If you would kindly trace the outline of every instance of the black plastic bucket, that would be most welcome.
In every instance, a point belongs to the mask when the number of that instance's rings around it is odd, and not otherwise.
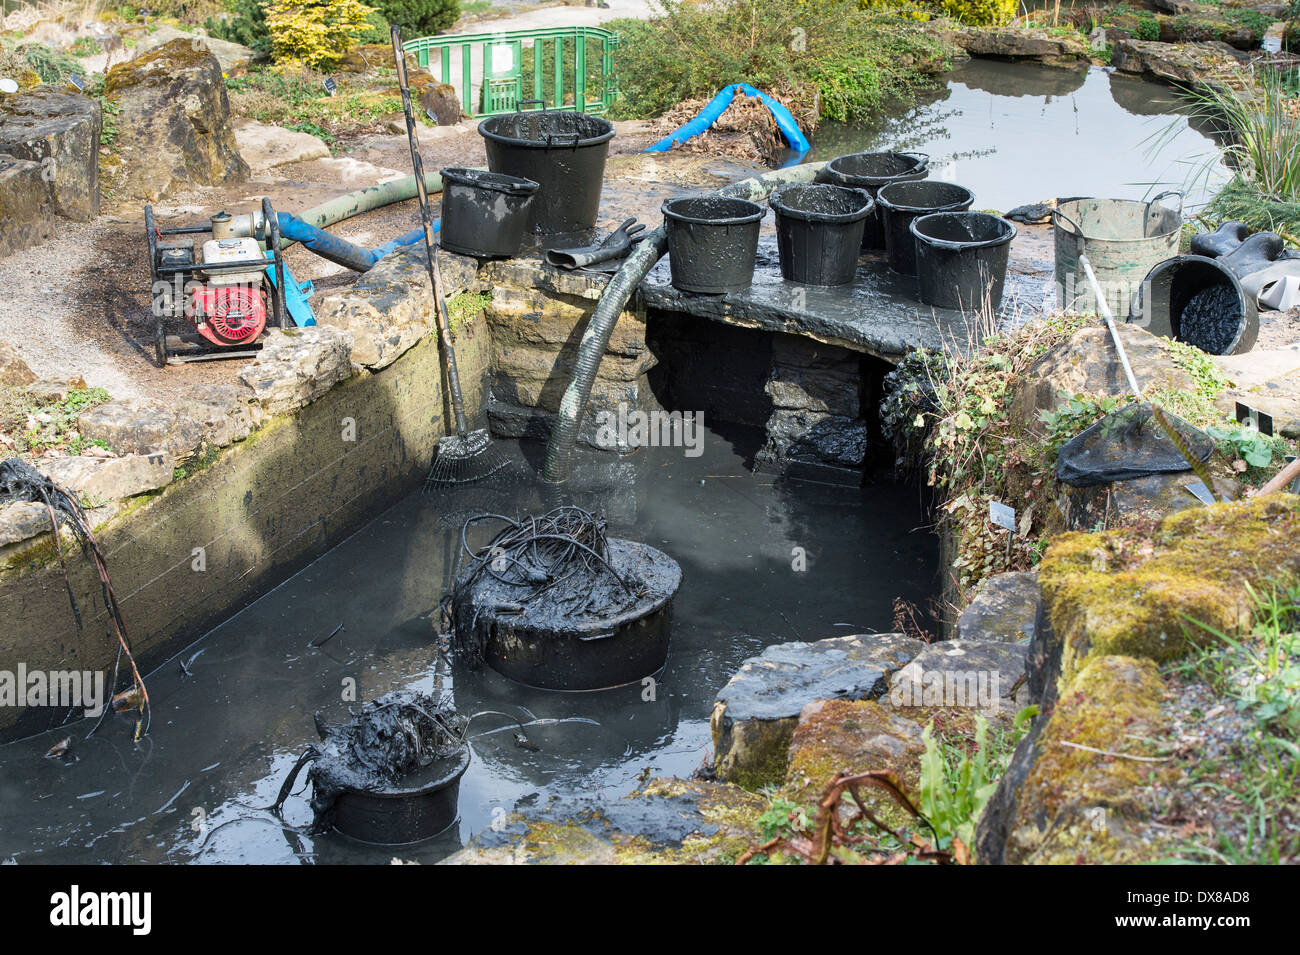
[[[986,303],[994,309],[1001,304],[1011,242],[1017,233],[1015,225],[1000,217],[980,212],[942,212],[912,219],[910,230],[915,241],[918,290],[921,301],[937,307],[975,311]]]
[[[543,235],[563,234],[593,229],[597,218],[609,140],[614,136],[614,127],[609,120],[587,114],[555,111],[532,111],[488,117],[479,124],[479,132],[484,138],[489,167],[492,171],[538,182],[540,189],[532,208],[531,231]]]
[[[874,198],[881,187],[893,182],[921,180],[929,175],[928,154],[889,151],[848,154],[831,159],[817,177],[817,181],[852,188],[864,189]],[[866,250],[885,249],[885,238],[881,214],[878,206],[866,220],[861,249]]]
[[[847,284],[853,279],[861,246],[861,237],[867,218],[874,213],[875,203],[868,191],[829,184],[797,183],[782,187],[770,197],[770,204],[776,215],[778,248],[781,271],[785,279],[803,284],[827,286]]]
[[[1178,255],[1159,263],[1146,276],[1133,300],[1128,320],[1155,334],[1191,344],[1210,354],[1223,355],[1245,353],[1255,345],[1259,330],[1257,307],[1253,297],[1244,291],[1237,276],[1217,259],[1196,255]]]
[[[497,173],[460,168],[448,168],[441,171],[443,182],[442,219],[439,245],[451,251],[482,257],[512,257],[519,253],[528,230],[531,207],[539,187],[538,182]]]
[[[966,211],[974,200],[974,195],[969,189],[954,183],[930,180],[892,182],[877,192],[877,201],[884,226],[886,250],[890,267],[901,274],[916,275],[916,243],[910,229],[912,220],[931,213]]]
[[[749,200],[712,195],[666,199],[661,206],[665,219],[672,285],[679,290],[707,294],[721,294],[742,290],[752,283],[760,226],[765,211],[763,207]]]
[[[466,745],[456,756],[446,761],[446,769],[430,782],[413,788],[376,790],[346,789],[338,795],[331,812],[330,822],[336,830],[352,838],[372,844],[395,845],[414,843],[436,836],[451,826],[458,816],[459,783],[470,763],[470,750]]]

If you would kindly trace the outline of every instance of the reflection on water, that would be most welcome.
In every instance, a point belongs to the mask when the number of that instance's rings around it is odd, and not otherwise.
[[[480,485],[412,496],[148,677],[155,713],[152,734],[139,748],[130,743],[130,722],[111,720],[88,742],[85,722],[0,748],[0,862],[387,862],[392,856],[435,862],[504,813],[558,793],[613,798],[634,789],[638,773],[689,775],[710,752],[708,719],[714,695],[741,661],[773,643],[888,629],[895,595],[924,605],[936,584],[936,553],[917,491],[886,482],[862,489],[785,483],[744,470],[744,449],[710,430],[697,459],[670,448],[648,449],[626,459],[588,453],[568,486],[543,486],[524,462]],[[640,685],[594,693],[550,693],[522,688],[490,671],[472,672],[439,658],[434,637],[440,599],[451,581],[464,517],[481,512],[542,513],[566,501],[605,511],[612,536],[635,537],[667,552],[682,565],[683,582],[674,604],[671,653],[649,702]],[[345,719],[352,680],[361,701],[397,688],[451,688],[461,714],[498,709],[545,722],[527,728],[537,752],[515,745],[514,723],[487,715],[474,722],[473,762],[461,785],[460,823],[437,840],[400,850],[364,846],[336,835],[317,837],[281,825],[266,811],[298,754],[314,741],[313,712],[331,724]],[[306,793],[288,800],[284,818],[294,828],[311,822]],[[55,741],[72,736],[72,761],[41,758]],[[795,547],[806,551],[807,570],[793,567]]]
[[[925,91],[864,127],[825,124],[815,135],[810,160],[829,159],[848,152],[894,149],[927,152],[931,157],[931,177],[959,182],[976,192],[975,207],[1006,211],[1015,206],[1052,198],[1080,196],[1143,199],[1170,188],[1188,188],[1187,205],[1199,208],[1227,178],[1209,133],[1190,127],[1172,87],[1096,68],[1079,71],[974,58],[953,69],[947,85]],[[1213,163],[1210,177],[1198,174],[1208,159]]]

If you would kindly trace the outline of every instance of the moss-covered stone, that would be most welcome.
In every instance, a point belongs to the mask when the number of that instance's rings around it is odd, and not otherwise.
[[[916,718],[921,714],[897,710],[877,701],[840,700],[815,701],[804,708],[789,747],[789,763],[782,792],[791,800],[807,806],[814,805],[831,779],[842,770],[852,773],[894,771],[907,793],[916,794],[919,789],[920,760],[924,750],[922,735],[924,720]],[[868,808],[888,826],[897,827],[911,821],[906,811],[882,791],[868,787],[862,791]]]
[[[1182,770],[1158,754],[1161,741],[1169,735],[1160,711],[1164,688],[1153,661],[1117,656],[1099,656],[1090,661],[1062,693],[1058,705],[1036,741],[1037,757],[1021,788],[1003,860],[1008,863],[1138,862],[1160,857],[1167,853],[1169,840],[1147,827],[1161,793],[1178,782]]]
[[[1183,512],[1164,519],[1151,537],[1126,528],[1098,534],[1066,534],[1054,541],[1040,566],[1040,583],[1055,649],[1048,655],[1060,658],[1061,687],[1068,685],[1090,655],[1126,655],[1162,662],[1182,656],[1192,645],[1205,642],[1209,635],[1201,624],[1227,633],[1249,623],[1252,604],[1246,586],[1273,577],[1300,574],[1300,496],[1281,494],[1247,502],[1225,503]]]

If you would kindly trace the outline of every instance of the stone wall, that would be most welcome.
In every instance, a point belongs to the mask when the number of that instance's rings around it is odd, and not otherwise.
[[[128,500],[98,534],[139,663],[150,668],[287,577],[418,485],[427,471],[446,419],[437,339],[425,337],[376,373],[360,368],[301,407],[262,419],[262,426],[223,451],[209,466],[158,491]],[[0,659],[25,662],[29,669],[96,669],[112,667],[114,647],[105,636],[105,617],[97,578],[81,555],[65,546],[68,588],[47,532],[6,547],[7,570],[0,571]],[[271,408],[310,387],[308,371],[283,343],[259,366],[250,366],[251,387]],[[487,329],[480,315],[458,329],[457,353],[470,414],[481,415],[489,350]],[[42,729],[40,718],[7,707],[0,711],[0,738]],[[83,628],[75,626],[68,587],[82,616]],[[329,340],[341,333],[324,327],[312,337]],[[26,531],[49,530],[48,518],[42,513],[32,519],[45,522]]]

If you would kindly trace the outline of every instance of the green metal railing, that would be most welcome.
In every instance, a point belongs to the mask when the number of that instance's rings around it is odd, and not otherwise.
[[[468,116],[498,115],[526,107],[593,113],[605,112],[619,95],[613,67],[613,52],[618,46],[618,33],[596,27],[558,27],[489,33],[423,37],[404,42],[404,51],[415,54],[419,66],[428,69],[433,55],[437,54],[441,82],[458,87],[463,107]],[[457,85],[452,78],[452,51],[459,49],[461,81]],[[480,65],[481,86],[478,102],[474,103],[474,61]],[[587,99],[593,87],[597,98]],[[595,58],[599,57],[599,71],[595,70]]]

